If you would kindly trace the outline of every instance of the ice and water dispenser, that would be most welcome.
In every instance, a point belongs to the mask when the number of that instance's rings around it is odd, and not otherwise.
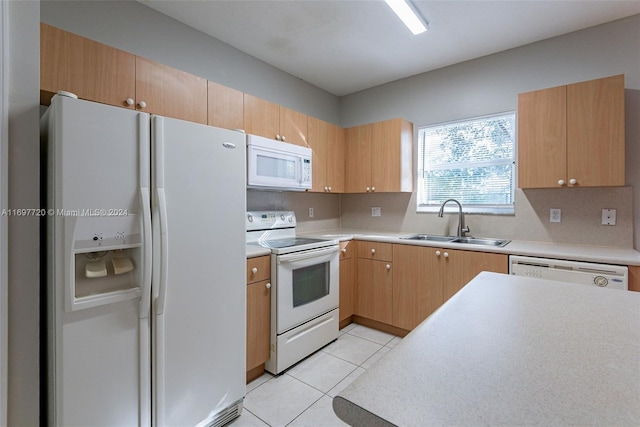
[[[142,257],[142,236],[140,230],[140,215],[129,215],[109,216],[97,215],[65,218],[72,231],[71,253],[70,260],[72,264],[68,271],[73,273],[66,282],[69,286],[65,306],[67,312],[140,297],[140,292]]]

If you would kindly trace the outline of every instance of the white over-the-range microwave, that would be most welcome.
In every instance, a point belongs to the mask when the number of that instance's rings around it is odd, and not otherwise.
[[[254,189],[291,190],[303,191],[312,188],[312,149],[254,135],[247,135],[247,187]]]

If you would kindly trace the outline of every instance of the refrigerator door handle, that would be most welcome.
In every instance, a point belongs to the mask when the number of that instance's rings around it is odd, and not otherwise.
[[[157,191],[159,225],[160,231],[160,268],[158,294],[155,304],[155,314],[159,315],[163,313],[165,304],[168,270],[168,240],[167,217],[167,209],[164,188],[158,188]]]
[[[141,296],[139,312],[139,316],[141,319],[149,316],[151,295],[152,267],[152,238],[150,200],[149,189],[146,187],[140,187],[140,195],[142,210],[143,249],[143,270],[141,286]]]

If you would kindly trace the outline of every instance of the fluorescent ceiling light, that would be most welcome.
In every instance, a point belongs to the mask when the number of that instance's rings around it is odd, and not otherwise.
[[[384,0],[387,4],[403,22],[414,35],[420,34],[426,31],[428,27],[427,23],[420,17],[413,7],[409,4],[407,0]]]

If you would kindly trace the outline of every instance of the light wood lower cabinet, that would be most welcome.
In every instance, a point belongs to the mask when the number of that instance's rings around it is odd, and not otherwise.
[[[387,243],[370,242],[360,241],[357,245],[357,303],[356,314],[369,319],[388,324],[392,323],[392,289],[393,281],[392,258],[392,245]]]
[[[439,261],[435,254],[438,249],[427,247],[408,245],[393,245],[393,308],[392,325],[400,328],[411,330],[425,319],[443,303],[442,273]]]
[[[246,359],[247,383],[264,372],[264,363],[269,359],[271,306],[270,263],[270,255],[247,259],[247,310]]]
[[[425,319],[479,273],[485,271],[508,273],[508,255],[500,254],[408,245],[358,241],[356,312],[358,316],[408,332]]]
[[[353,256],[355,242],[347,241],[339,243],[341,248],[339,270],[340,268],[339,285],[339,316],[340,326],[343,327],[350,323],[350,319],[355,312],[355,295],[356,291],[355,274],[355,256]]]
[[[640,292],[640,266],[628,266],[629,270],[629,282],[628,289],[631,291],[636,291]]]

